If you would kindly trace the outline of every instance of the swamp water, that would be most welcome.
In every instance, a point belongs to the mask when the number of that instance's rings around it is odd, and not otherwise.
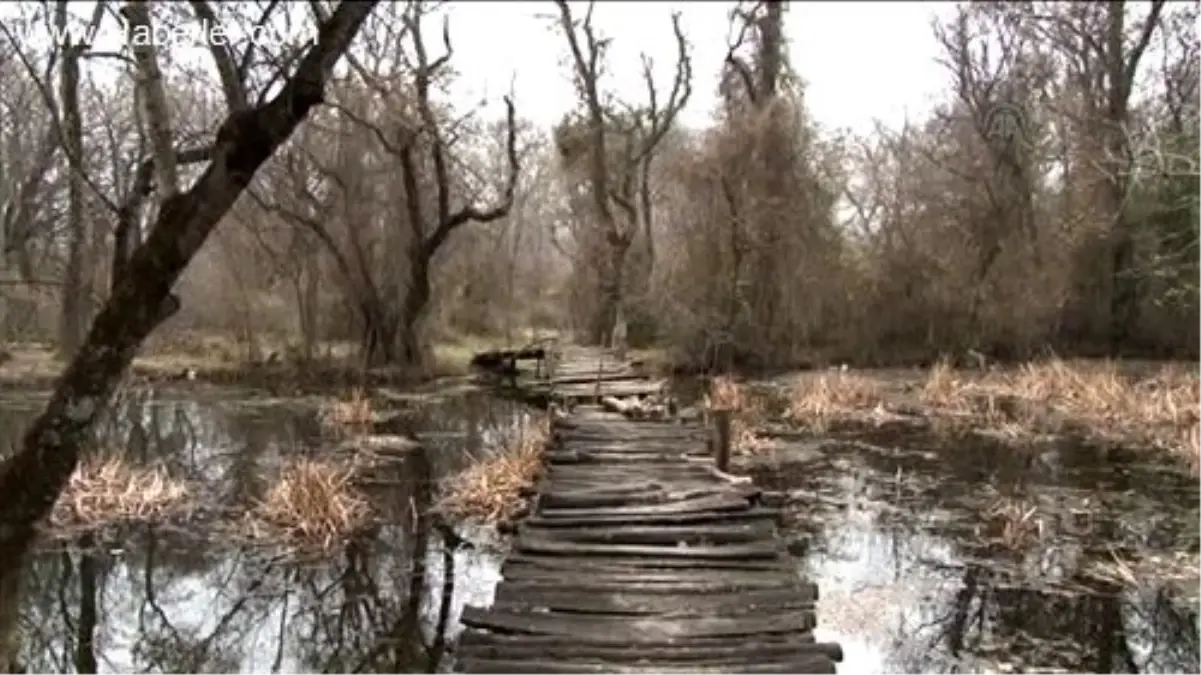
[[[402,426],[416,434],[426,448],[397,458],[373,470],[368,485],[383,524],[342,552],[300,559],[267,545],[238,545],[216,525],[245,513],[286,459],[314,454],[338,442],[321,434],[317,401],[242,399],[226,390],[186,396],[163,393],[122,403],[101,437],[187,481],[198,506],[191,515],[174,523],[135,526],[47,543],[27,567],[21,615],[22,660],[28,672],[428,672],[449,666],[444,645],[458,636],[458,616],[465,604],[488,604],[498,577],[505,543],[487,531],[460,531],[447,537],[429,525],[430,487],[440,478],[459,469],[514,424],[522,412],[518,406],[475,393],[414,403],[402,417]],[[0,445],[14,446],[41,402],[9,396],[0,402]],[[426,573],[414,575],[417,560]]]
[[[784,526],[803,573],[820,585],[817,639],[839,641],[845,649],[841,672],[1196,672],[1198,668],[1198,484],[1161,463],[1138,463],[1135,457],[1103,459],[1097,451],[1068,444],[1027,451],[976,439],[934,441],[929,435],[892,432],[782,448],[750,471],[761,486],[791,493]]]
[[[788,447],[748,469],[762,486],[791,493],[785,528],[803,573],[821,586],[818,638],[840,640],[846,653],[840,672],[1196,672],[1198,667],[1198,490],[1196,481],[1135,457],[1100,459],[1095,452],[1067,446],[1024,453],[974,440],[956,444],[918,436],[891,436]],[[447,568],[442,535],[418,517],[431,482],[459,468],[522,412],[519,407],[474,392],[417,406],[409,421],[428,449],[399,461],[378,477],[388,503],[386,522],[367,540],[320,560],[296,564],[267,547],[241,547],[205,532],[206,512],[238,510],[263,493],[270,473],[283,459],[320,444],[315,403],[237,399],[229,391],[129,403],[123,413],[146,431],[137,451],[159,459],[199,488],[206,499],[195,520],[49,545],[29,568],[22,612],[23,656],[28,672],[418,672],[448,668],[440,646],[453,642],[462,606],[491,602],[505,543],[485,532],[458,532],[473,543],[452,548],[453,593],[446,622],[441,621]],[[0,402],[0,444],[12,445],[40,405],[11,397]],[[1127,561],[1136,584],[1127,583],[1116,561]],[[997,530],[1006,519],[1018,523],[1017,534]],[[426,562],[423,578],[411,573],[419,556]],[[998,515],[996,504],[1009,503],[1009,515]]]

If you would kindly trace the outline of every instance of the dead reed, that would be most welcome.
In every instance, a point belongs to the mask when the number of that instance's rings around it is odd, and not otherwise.
[[[283,543],[305,549],[330,550],[340,546],[372,523],[375,513],[366,497],[355,484],[355,469],[348,465],[321,460],[299,459],[284,467],[277,480],[268,490],[264,499],[254,505],[243,521],[243,531],[250,539]]]
[[[840,372],[836,373],[825,373],[795,388],[791,392],[784,416],[786,421],[821,432],[829,427],[830,422],[840,419],[869,417],[882,403],[882,388],[877,380],[851,373]]]
[[[822,433],[833,421],[870,422],[891,418],[932,422],[936,428],[962,430],[963,426],[1017,443],[1061,432],[1065,424],[1088,435],[1106,440],[1165,449],[1178,455],[1196,472],[1201,469],[1201,451],[1198,425],[1201,420],[1201,388],[1197,372],[1173,365],[1140,377],[1124,374],[1115,362],[1071,362],[1056,358],[1026,364],[1013,370],[984,372],[957,370],[943,360],[929,370],[913,396],[903,382],[891,383],[847,372],[825,373],[800,383],[791,390],[784,415],[785,421]]]
[[[53,508],[48,521],[54,533],[68,535],[121,523],[158,521],[182,511],[189,505],[189,490],[184,483],[171,477],[163,469],[135,466],[119,456],[88,457],[79,464]]]
[[[348,398],[327,402],[322,408],[319,415],[324,427],[337,429],[365,427],[373,421],[373,405],[369,396],[360,388],[356,388],[350,391]]]
[[[985,514],[997,530],[996,541],[1008,550],[1015,551],[1026,550],[1042,538],[1044,531],[1043,521],[1036,507],[1024,500],[1001,496]]]
[[[542,416],[535,419],[523,421],[502,447],[488,457],[445,479],[440,487],[440,496],[435,508],[446,516],[492,524],[512,520],[525,505],[525,492],[533,488],[542,470],[544,454],[550,439],[549,417]]]
[[[1138,378],[1122,374],[1115,363],[1076,365],[1058,359],[1024,365],[1016,374],[992,377],[981,384],[985,389],[1016,397],[1034,405],[1028,408],[1050,410],[1097,435],[1120,441],[1155,446],[1174,452],[1195,468],[1197,454],[1196,437],[1201,399],[1197,373],[1168,366],[1148,377]],[[1037,419],[1016,421],[1037,423]]]
[[[740,454],[757,454],[771,451],[775,446],[771,439],[758,435],[755,430],[764,420],[764,404],[743,385],[729,376],[718,376],[712,380],[709,391],[703,399],[703,405],[707,413],[717,410],[727,410],[731,412],[731,445],[734,452]]]

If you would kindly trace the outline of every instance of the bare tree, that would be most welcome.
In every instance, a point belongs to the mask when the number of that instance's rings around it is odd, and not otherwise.
[[[644,77],[647,84],[649,101],[645,110],[633,110],[624,125],[602,102],[599,82],[607,41],[598,37],[592,22],[592,2],[582,20],[577,21],[565,0],[556,0],[560,11],[559,25],[568,42],[574,77],[584,110],[581,131],[575,139],[571,128],[561,127],[559,137],[560,152],[570,166],[578,159],[584,161],[593,214],[598,222],[603,253],[599,257],[599,303],[592,321],[589,339],[598,343],[613,343],[615,330],[625,322],[624,307],[627,288],[627,255],[638,231],[640,206],[645,230],[649,235],[651,222],[650,175],[654,154],[691,94],[691,65],[687,41],[682,30],[678,13],[671,17],[678,52],[675,76],[668,100],[660,106],[652,72],[652,63],[644,57]],[[615,151],[611,146],[612,141],[622,148]],[[615,164],[611,158],[615,155],[620,158]]]
[[[326,82],[376,2],[344,2],[320,25],[316,40],[276,95],[263,104],[229,114],[217,134],[212,162],[192,187],[165,202],[146,241],[133,253],[126,270],[58,384],[45,411],[30,425],[20,451],[0,464],[0,491],[7,495],[0,512],[0,591],[0,608],[16,607],[23,560],[35,536],[38,523],[46,516],[77,465],[86,433],[109,401],[116,384],[130,364],[137,348],[156,326],[180,308],[169,289],[266,160],[284,143],[313,107],[322,103]],[[0,625],[0,635],[9,636],[16,626]],[[12,667],[12,654],[6,654],[6,667]]]
[[[506,97],[506,176],[493,205],[481,208],[468,199],[456,207],[458,182],[452,172],[455,129],[436,109],[431,94],[435,82],[442,77],[453,55],[449,26],[444,23],[442,35],[443,54],[431,57],[421,27],[429,8],[416,0],[405,5],[401,19],[403,29],[393,44],[406,41],[412,51],[397,58],[407,66],[404,85],[385,86],[385,79],[356,57],[349,60],[358,77],[387,107],[347,101],[338,106],[338,120],[333,131],[338,156],[330,167],[314,150],[300,149],[290,179],[298,198],[291,205],[255,192],[262,205],[313,233],[330,254],[362,324],[362,351],[366,364],[420,366],[428,360],[422,344],[423,323],[432,295],[432,261],[458,229],[470,223],[491,223],[506,217],[511,209],[520,173],[515,112],[512,101]],[[380,238],[403,247],[404,256],[397,260],[390,245],[378,264],[372,258],[367,221],[378,218],[379,211],[365,212],[372,194],[399,187],[401,212],[389,219],[404,231],[384,227]],[[367,146],[373,161],[394,161],[401,185],[383,185],[363,174],[363,151]],[[341,245],[329,225],[341,205],[345,243]],[[318,195],[307,177],[312,170],[322,175],[326,184]],[[391,291],[387,281],[400,270],[404,274],[399,294]],[[369,142],[353,135],[355,128],[367,131]],[[402,105],[395,92],[409,92],[411,98]]]

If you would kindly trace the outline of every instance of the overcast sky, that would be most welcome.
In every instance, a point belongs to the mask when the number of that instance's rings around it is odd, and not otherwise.
[[[793,65],[807,82],[806,97],[811,115],[825,127],[870,131],[874,117],[894,127],[908,114],[920,116],[928,110],[933,96],[944,95],[949,76],[934,60],[938,52],[930,27],[935,15],[947,16],[955,9],[952,2],[793,2],[785,16]],[[461,75],[453,90],[458,105],[472,105],[485,96],[490,102],[488,116],[500,114],[500,98],[514,83],[520,115],[546,126],[554,125],[575,102],[566,61],[566,40],[551,27],[558,8],[548,0],[518,2],[452,2],[445,10],[450,14],[455,66]],[[680,10],[693,53],[694,93],[683,118],[688,125],[704,125],[714,110],[717,78],[726,50],[731,2],[660,2],[643,0],[599,2],[593,18],[599,33],[612,39],[609,70],[601,86],[623,98],[645,99],[639,56],[643,51],[655,59],[662,88],[670,87],[676,56],[670,13]],[[95,48],[118,49],[125,39],[109,19]],[[171,46],[173,57],[208,61],[207,49]],[[94,3],[81,2],[73,7],[79,25],[85,24]],[[20,14],[20,2],[0,8],[0,20]],[[27,48],[43,48],[33,43],[47,39],[39,30],[37,38],[17,33]],[[573,3],[577,17],[584,15],[586,3]],[[426,27],[433,45],[436,26],[432,20]],[[222,26],[230,34],[239,32],[239,26]]]
[[[906,2],[792,2],[785,18],[794,66],[808,83],[806,98],[812,116],[825,126],[870,131],[874,117],[896,126],[906,114],[921,115],[949,81],[946,71],[934,62],[938,51],[931,31],[931,18],[953,11],[954,3]],[[506,92],[514,75],[520,114],[551,125],[572,105],[574,95],[563,60],[568,51],[564,38],[549,29],[555,5],[544,2],[455,3],[450,9],[452,36],[456,51],[455,64],[463,75],[457,93],[465,103],[485,93],[494,99]],[[693,46],[695,79],[693,99],[686,113],[688,124],[703,124],[714,110],[717,75],[726,50],[730,2],[656,2],[598,2],[593,19],[599,31],[613,39],[610,73],[603,85],[623,96],[645,96],[640,76],[639,53],[645,51],[655,59],[664,87],[668,87],[676,53],[669,16],[674,9],[682,12],[684,28]],[[581,17],[585,6],[581,2],[576,14]]]

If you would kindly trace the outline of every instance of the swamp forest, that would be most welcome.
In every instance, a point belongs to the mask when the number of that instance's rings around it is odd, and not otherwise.
[[[844,672],[1196,672],[1201,665],[1199,482],[1201,64],[1197,2],[944,2],[926,31],[944,87],[928,111],[862,131],[815,120],[795,29],[824,3],[743,0],[720,7],[724,43],[695,39],[704,3],[648,3],[644,45],[603,16],[620,2],[470,2],[41,0],[0,9],[0,672],[451,672],[464,608],[490,605],[512,538],[544,471],[555,409],[520,400],[471,365],[486,350],[598,345],[629,355],[666,380],[679,418],[731,411],[732,470],[784,496],[779,531],[801,574],[820,587],[815,635],[842,644]],[[474,12],[511,13],[554,38],[543,59],[571,84],[572,103],[544,125],[538,81],[520,77],[478,100],[452,95],[462,78],[458,24]],[[864,44],[847,24],[844,58],[886,59],[905,44]],[[496,58],[523,46],[498,24]]]

